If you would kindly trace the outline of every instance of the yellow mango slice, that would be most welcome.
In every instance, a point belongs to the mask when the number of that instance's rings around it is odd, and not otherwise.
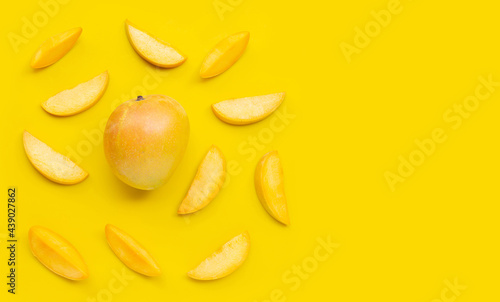
[[[126,31],[130,42],[135,51],[144,59],[154,65],[165,68],[172,68],[181,65],[187,58],[185,55],[181,54],[178,50],[168,43],[155,36],[150,34],[147,32],[140,29],[128,20],[126,20]]]
[[[60,116],[70,116],[85,111],[97,103],[103,95],[108,85],[109,77],[107,70],[99,75],[88,81],[80,84],[73,88],[62,91],[42,103],[42,108],[47,112],[53,115]]]
[[[234,99],[226,100],[212,105],[212,110],[219,119],[229,124],[238,125],[248,125],[263,120],[277,109],[283,101],[285,97],[285,92],[278,93]]]
[[[43,43],[36,52],[31,61],[31,67],[36,69],[39,68],[43,68],[53,64],[63,57],[66,53],[70,51],[80,36],[83,28],[77,27],[79,28],[74,28],[59,34],[51,37]]]
[[[217,195],[225,180],[226,168],[226,163],[225,158],[220,149],[216,146],[212,145],[198,168],[196,175],[185,197],[178,210],[178,214],[187,214],[195,212],[203,208],[211,202]]]
[[[209,53],[202,64],[200,75],[203,78],[208,78],[216,76],[222,73],[228,69],[241,57],[247,46],[250,33],[245,31],[231,35],[218,43]]]
[[[88,278],[89,272],[86,264],[84,260],[77,250],[69,242],[59,235],[48,229],[40,226],[35,226],[30,228],[28,236],[29,236],[29,245],[34,256],[46,267],[53,272],[68,279],[75,280],[82,280]]]
[[[285,225],[289,225],[290,223],[283,183],[283,172],[279,156],[277,151],[271,151],[263,156],[257,165],[255,173],[255,186],[258,197],[263,206],[270,215],[277,220]]]
[[[79,183],[89,176],[87,172],[73,162],[67,157],[55,151],[50,147],[26,131],[23,134],[23,139],[25,151],[28,158],[34,167],[45,177],[54,182],[67,185]]]
[[[108,224],[105,228],[106,239],[111,249],[122,262],[128,267],[138,273],[148,276],[159,276],[161,272],[160,268],[155,259],[136,241],[126,233],[113,225]]]
[[[202,262],[194,269],[188,272],[188,276],[194,279],[201,280],[213,280],[222,278],[230,274],[240,267],[246,259],[248,255],[250,247],[250,238],[248,232],[245,232],[233,238],[222,246],[219,250],[216,251]]]

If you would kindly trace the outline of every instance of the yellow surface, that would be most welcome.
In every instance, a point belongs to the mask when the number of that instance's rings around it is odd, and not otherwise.
[[[500,87],[479,90],[483,99],[469,117],[458,119],[453,110],[481,84],[480,76],[500,81],[499,3],[491,0],[465,1],[401,1],[402,10],[348,63],[340,48],[342,42],[354,44],[355,31],[375,19],[369,12],[387,10],[389,0],[316,2],[218,0],[214,3],[229,10],[219,15],[212,1],[69,1],[56,7],[53,15],[33,33],[15,51],[8,39],[22,33],[23,24],[44,12],[36,0],[3,2],[1,62],[3,95],[2,108],[1,186],[4,193],[0,222],[1,301],[112,301],[143,301],[267,301],[360,301],[444,301],[440,295],[453,296],[448,286],[456,280],[467,287],[455,301],[500,301],[499,186],[500,153],[499,134]],[[190,119],[191,136],[185,157],[167,185],[150,193],[127,187],[112,174],[103,155],[101,132],[107,117],[119,103],[146,94],[167,94],[182,103]],[[79,282],[70,282],[48,271],[30,253],[27,238],[29,227],[40,224],[68,239],[86,259],[91,277]],[[221,148],[228,162],[228,182],[211,205],[193,216],[179,217],[176,212],[196,172],[197,166],[212,143]],[[21,134],[25,128],[57,150],[65,151],[91,175],[79,185],[62,186],[47,180],[32,167],[24,153]],[[255,165],[261,156],[276,148],[283,163],[291,226],[284,227],[267,214],[256,197],[253,181]],[[69,118],[56,118],[43,111],[39,104],[59,91],[108,69],[111,83],[102,99],[89,110]],[[209,282],[193,281],[185,274],[224,242],[248,229],[253,245],[243,266],[225,279]],[[236,97],[266,94],[286,90],[286,99],[276,112],[259,123],[241,127],[227,125],[216,118],[209,107],[216,102]],[[158,71],[136,54],[127,39],[123,24],[127,17],[180,48],[190,58],[179,68]],[[162,276],[150,280],[126,268],[107,246],[103,228],[109,222],[135,235],[154,255],[162,269]],[[250,31],[250,41],[244,54],[227,72],[206,81],[199,77],[200,66],[207,53],[225,36],[244,30]],[[7,186],[18,187],[18,292],[15,297],[6,293],[7,251],[5,247]],[[40,44],[50,36],[80,25],[84,31],[73,49],[59,62],[43,70],[31,70],[30,59]],[[391,191],[383,174],[397,171],[400,156],[407,158],[416,148],[415,139],[423,140],[437,137],[438,142],[430,156]],[[293,270],[304,265],[311,271],[296,278]],[[329,237],[340,246],[323,248]],[[123,272],[128,279],[116,279]]]

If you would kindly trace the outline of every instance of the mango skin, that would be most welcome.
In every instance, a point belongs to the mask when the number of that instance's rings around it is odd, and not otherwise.
[[[136,99],[128,101],[117,107],[108,120],[104,134],[104,152],[107,160],[114,174],[125,183],[135,188],[143,190],[152,190],[165,184],[180,162],[188,144],[190,128],[187,115],[183,107],[176,101],[168,96],[160,95],[151,95],[144,97],[140,96]]]
[[[32,58],[31,63],[30,62],[31,67],[37,69],[46,67],[51,65],[55,63],[67,54],[73,47],[76,42],[80,36],[82,32],[82,28],[78,27],[79,28],[74,28],[59,34],[55,35],[44,41]]]
[[[89,271],[85,262],[82,257],[72,244],[62,237],[54,232],[44,227],[38,226],[34,226],[29,229],[28,237],[30,248],[34,256],[47,268],[56,274],[71,280],[82,280],[89,277]]]
[[[138,242],[125,232],[115,226],[108,224],[105,228],[106,239],[110,247],[117,257],[129,268],[143,275],[152,277],[161,275],[161,269],[156,261]]]
[[[250,33],[246,31],[243,31],[232,35],[220,41],[209,53],[203,62],[200,71],[200,76],[203,78],[210,78],[219,75],[227,70],[235,63],[236,63],[243,54],[248,44]]]
[[[262,205],[270,215],[278,221],[285,225],[289,225],[290,221],[284,187],[283,178],[283,171],[280,158],[277,151],[271,151],[263,156],[257,165],[254,178],[257,195]]]

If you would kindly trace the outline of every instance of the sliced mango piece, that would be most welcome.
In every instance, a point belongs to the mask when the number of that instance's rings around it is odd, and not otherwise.
[[[128,267],[138,273],[148,276],[159,276],[161,272],[160,268],[155,259],[136,241],[129,235],[115,226],[108,224],[105,228],[106,239],[111,249],[122,262]]]
[[[209,53],[202,64],[200,75],[203,78],[208,78],[216,76],[222,73],[231,67],[242,55],[246,48],[249,40],[250,33],[245,31],[231,35],[218,43]]]
[[[258,197],[263,206],[270,215],[277,220],[285,225],[289,225],[290,221],[287,207],[287,203],[284,190],[283,179],[283,171],[279,156],[277,151],[271,151],[263,156],[257,165],[255,173],[255,186]]]
[[[215,115],[221,120],[227,123],[235,125],[248,125],[263,120],[277,109],[283,101],[285,97],[285,92],[281,92],[279,93],[234,99],[226,100],[212,105],[212,109]]]
[[[70,89],[62,91],[48,99],[48,100],[42,103],[42,108],[49,113],[58,116],[70,116],[79,113],[88,109],[98,102],[106,90],[109,80],[109,76],[107,70],[99,75],[88,81],[80,84]]]
[[[126,20],[126,31],[130,42],[135,51],[144,59],[154,65],[165,68],[172,68],[181,65],[187,58],[185,55],[181,54],[178,50],[168,43],[155,36],[150,34],[147,32],[140,29],[128,20]]]
[[[53,272],[68,279],[75,280],[80,280],[88,278],[89,272],[86,264],[84,260],[77,250],[65,239],[59,235],[48,229],[40,226],[32,226],[29,231],[29,245],[34,256],[46,267]]]
[[[196,175],[187,193],[178,210],[178,214],[187,214],[195,212],[203,208],[211,202],[217,195],[225,180],[226,170],[226,163],[224,155],[218,147],[212,145],[198,168]]]
[[[43,42],[32,58],[31,63],[31,68],[42,68],[51,65],[61,59],[65,54],[71,50],[81,34],[83,28],[77,27],[51,37],[47,41]]]
[[[69,185],[78,183],[84,180],[88,176],[87,172],[73,162],[67,157],[55,151],[50,147],[26,131],[24,131],[23,136],[24,147],[28,158],[35,168],[37,170],[48,179],[57,183]]]
[[[233,238],[216,251],[202,262],[194,269],[188,272],[188,276],[194,279],[201,280],[213,280],[222,278],[230,274],[240,267],[246,259],[248,255],[250,247],[250,238],[248,232],[245,232]]]

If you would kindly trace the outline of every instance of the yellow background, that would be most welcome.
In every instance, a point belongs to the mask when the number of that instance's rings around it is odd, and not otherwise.
[[[285,295],[276,301],[434,301],[446,290],[446,279],[468,286],[455,301],[490,301],[499,300],[499,169],[498,116],[500,109],[500,91],[493,94],[455,131],[443,119],[444,112],[474,92],[480,75],[500,80],[499,3],[490,0],[462,1],[401,0],[402,10],[349,64],[339,48],[341,42],[353,44],[356,26],[362,28],[373,19],[369,12],[387,8],[388,0],[352,1],[309,1],[219,0],[233,9],[218,16],[213,0],[195,1],[117,1],[75,0],[58,5],[57,12],[15,51],[9,40],[9,32],[22,36],[23,16],[30,20],[44,12],[36,0],[4,2],[1,24],[2,154],[1,188],[5,191],[0,220],[2,301],[86,301],[106,292],[114,275],[125,267],[108,248],[104,235],[104,224],[113,223],[134,236],[156,257],[163,269],[163,276],[151,280],[126,269],[134,279],[111,297],[112,301],[265,301],[279,290]],[[143,93],[166,94],[178,100],[189,114],[191,135],[186,155],[168,184],[152,192],[141,192],[123,185],[108,169],[99,137],[93,144],[85,134],[95,132],[117,104]],[[71,241],[87,261],[91,278],[80,282],[70,282],[46,270],[30,253],[26,235],[32,225],[44,225]],[[186,219],[175,214],[199,163],[211,144],[216,144],[238,168],[231,172],[229,184],[207,208]],[[80,165],[91,174],[82,184],[67,187],[50,182],[34,170],[24,154],[21,135],[24,128],[63,154],[89,143]],[[210,104],[224,99],[277,92],[286,91],[288,96],[278,112],[294,115],[283,129],[272,131],[270,122],[278,113],[259,123],[239,128],[222,123],[211,113]],[[292,226],[285,228],[272,219],[261,206],[254,191],[253,176],[256,163],[263,154],[277,148],[283,163]],[[241,268],[228,277],[211,283],[190,280],[185,273],[225,242],[245,229],[251,233],[252,245],[249,257]],[[56,118],[43,111],[39,104],[56,93],[91,78],[108,69],[111,81],[103,98],[91,109],[73,117]],[[150,74],[156,70],[135,53],[127,40],[123,25],[126,18],[177,46],[189,58],[180,68],[159,70],[155,81]],[[243,29],[251,32],[249,46],[240,60],[230,70],[213,79],[201,80],[197,74],[203,57],[220,39]],[[443,128],[449,138],[392,193],[383,176],[386,171],[396,172],[400,155],[407,157],[416,148],[413,140],[429,138],[434,128]],[[18,187],[18,280],[16,296],[6,294],[7,254],[5,250],[7,186]],[[78,25],[84,30],[75,47],[60,61],[44,70],[31,70],[28,62],[37,48],[46,38]],[[318,238],[330,237],[341,246],[293,291],[283,277],[291,268],[314,256]],[[274,136],[254,148],[248,145],[250,138],[269,134],[269,128]]]

